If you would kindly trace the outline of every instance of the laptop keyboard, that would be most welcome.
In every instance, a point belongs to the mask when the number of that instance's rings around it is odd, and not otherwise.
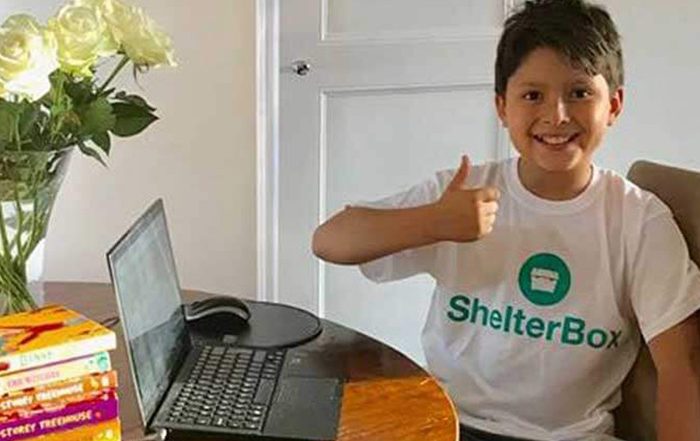
[[[230,347],[204,346],[185,384],[180,391],[170,411],[168,420],[175,423],[261,432],[272,396],[284,358],[285,351],[275,349],[267,350]]]

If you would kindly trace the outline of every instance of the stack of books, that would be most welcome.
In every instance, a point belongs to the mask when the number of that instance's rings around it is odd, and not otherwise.
[[[111,330],[62,306],[52,305],[34,311],[0,317],[0,441],[30,440],[35,441],[119,441],[121,437],[118,407],[116,371],[112,370],[108,351],[116,348],[116,336]]]

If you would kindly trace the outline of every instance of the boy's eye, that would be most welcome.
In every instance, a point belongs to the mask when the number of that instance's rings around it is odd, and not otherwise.
[[[541,93],[536,91],[527,91],[523,96],[524,99],[529,101],[533,101],[537,100],[541,97]]]
[[[578,88],[580,89],[576,89],[572,92],[572,96],[577,99],[581,99],[586,98],[592,95],[591,91],[587,89],[583,88]]]

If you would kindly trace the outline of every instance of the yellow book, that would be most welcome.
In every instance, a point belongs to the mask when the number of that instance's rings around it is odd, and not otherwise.
[[[111,362],[108,353],[102,352],[88,356],[37,368],[22,371],[2,376],[0,376],[0,395],[1,395],[33,387],[43,386],[54,382],[66,380],[96,373],[103,373],[111,370]]]
[[[0,376],[19,371],[111,350],[116,347],[116,337],[113,331],[69,309],[59,305],[51,305],[32,311],[0,317]]]

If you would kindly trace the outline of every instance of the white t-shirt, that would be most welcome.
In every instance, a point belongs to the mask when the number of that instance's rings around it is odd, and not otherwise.
[[[613,172],[593,167],[592,181],[583,193],[569,201],[551,201],[542,199],[529,192],[518,179],[517,159],[471,167],[468,187],[496,186],[502,193],[493,232],[482,239],[471,243],[442,242],[397,253],[360,266],[366,277],[378,282],[402,279],[420,273],[430,274],[437,282],[421,339],[430,372],[443,384],[457,407],[461,423],[489,432],[534,439],[574,439],[594,433],[613,434],[614,424],[610,411],[620,404],[619,386],[634,362],[640,346],[640,332],[646,342],[700,309],[700,273],[689,257],[687,247],[669,209],[654,195],[643,190]],[[423,205],[437,200],[455,174],[454,170],[440,172],[431,180],[383,200],[364,205],[379,208],[396,208]]]

